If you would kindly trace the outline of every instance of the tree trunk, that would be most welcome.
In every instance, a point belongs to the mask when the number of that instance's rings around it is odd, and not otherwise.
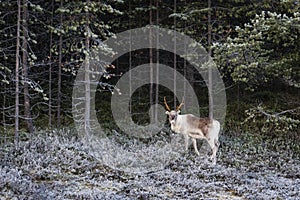
[[[208,66],[208,86],[209,104],[209,118],[212,119],[213,117],[213,111],[214,107],[213,100],[213,86],[212,88],[213,83],[212,68],[210,63]],[[211,39],[212,33],[211,16],[211,0],[208,0],[208,35],[208,56],[209,54],[208,62],[211,56]]]
[[[159,66],[158,68],[159,60],[159,50],[157,47],[156,52],[156,64],[157,62],[156,69],[156,81],[155,98],[155,123],[159,122],[158,121],[158,114],[159,92]],[[156,24],[158,27],[159,23],[159,11],[158,6],[159,8],[158,1],[159,0],[156,0],[156,9],[157,7],[156,14]],[[156,47],[160,46],[159,45],[159,33],[156,33],[157,40],[156,41]]]
[[[150,72],[150,85],[149,90],[150,100],[149,98],[150,104],[150,109],[153,103],[153,50],[151,47],[149,50],[149,54]],[[153,24],[152,17],[152,0],[150,0],[149,20],[151,26]],[[150,111],[150,122],[154,122],[154,111],[152,108]],[[152,45],[152,32],[150,28],[149,36],[150,48]]]
[[[91,108],[90,102],[91,98],[90,93],[90,66],[88,54],[89,54],[90,45],[90,41],[89,18],[89,14],[87,10],[86,17],[86,23],[85,30],[86,34],[85,43],[86,56],[85,61],[85,107],[84,126],[85,134],[88,140],[90,137],[91,128],[90,125],[90,106]],[[87,1],[88,6],[90,2],[89,0],[88,0]]]
[[[33,124],[31,116],[30,96],[29,91],[28,80],[29,82],[28,75],[28,10],[27,3],[28,5],[28,0],[23,0],[23,4],[22,8],[23,12],[22,23],[23,30],[22,47],[22,72],[24,83],[24,113],[25,119],[29,133],[32,134],[33,132]]]
[[[2,117],[3,129],[4,133],[5,133],[7,129],[6,128],[7,124],[6,126],[6,114],[5,110],[6,106],[6,98],[7,100],[6,92],[3,92],[2,96],[3,95],[2,113]],[[4,90],[2,91],[6,91],[6,84],[4,84]]]
[[[186,92],[187,84],[186,86],[186,81],[184,81],[183,84],[183,98],[185,102],[183,102],[187,105],[189,105],[190,102],[187,101],[186,94],[187,96]],[[184,59],[183,67],[184,73],[183,71],[185,79],[188,80],[191,80],[189,79],[188,79],[187,68],[187,61],[188,60]],[[187,45],[185,40],[184,43],[184,51],[187,52]],[[184,22],[184,26],[186,29],[186,19]],[[184,4],[186,4],[186,0],[185,0]]]
[[[21,12],[21,5],[20,0],[17,0],[18,7],[17,22],[17,29],[16,48],[16,56],[15,75],[15,128],[14,132],[15,132],[14,140],[15,148],[18,149],[19,147],[19,67],[20,61],[19,63],[20,51],[20,30]]]
[[[59,41],[59,56],[58,73],[58,91],[57,108],[57,126],[60,127],[61,125],[61,77],[62,59],[62,34],[60,34]],[[63,20],[63,15],[61,12],[60,17],[60,23],[62,26]],[[63,5],[63,0],[61,0],[60,7],[64,6]]]
[[[52,126],[52,62],[52,54],[51,50],[53,41],[53,34],[51,30],[50,33],[50,38],[49,51],[50,49],[49,56],[49,81],[48,87],[49,91],[48,98],[49,96],[48,107],[48,125],[50,129]],[[54,0],[52,0],[51,3],[51,20],[50,25],[52,28],[53,22],[54,4]]]
[[[174,54],[173,60],[174,64],[173,77],[173,89],[174,93],[173,104],[173,108],[176,109],[176,104],[177,100],[176,102],[177,92],[177,85],[176,81],[177,77],[177,61],[176,57],[177,51],[176,46],[177,44],[176,37],[174,37],[174,52],[173,56]],[[177,7],[176,0],[174,0],[174,13],[178,12],[177,11]],[[177,21],[175,16],[174,19],[174,28],[176,32],[176,25]]]
[[[133,99],[132,90],[132,76],[131,72],[132,66],[132,37],[131,30],[130,32],[130,36],[129,51],[130,49],[129,54],[129,72],[128,70],[129,74],[129,95],[132,95],[130,96],[129,97],[129,112],[132,116],[132,97]],[[129,1],[129,12],[131,15],[131,1]],[[131,18],[129,18],[129,29],[131,29]]]

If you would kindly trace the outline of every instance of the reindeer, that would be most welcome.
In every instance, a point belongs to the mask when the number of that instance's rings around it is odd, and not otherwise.
[[[167,103],[165,96],[164,98],[164,102],[166,109],[166,113],[168,116],[172,131],[183,134],[185,141],[185,149],[187,152],[188,148],[189,138],[190,136],[192,141],[194,149],[197,155],[200,155],[198,150],[197,145],[196,139],[206,139],[212,150],[212,154],[210,158],[215,165],[216,162],[216,155],[219,145],[218,137],[220,129],[220,124],[217,120],[206,118],[199,118],[191,114],[187,114],[179,115],[181,107],[182,107],[184,103],[183,99],[179,106],[177,106],[176,110],[171,110]]]

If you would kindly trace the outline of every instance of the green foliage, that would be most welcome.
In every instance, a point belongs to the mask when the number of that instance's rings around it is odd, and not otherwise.
[[[219,64],[221,72],[225,80],[229,80],[242,86],[241,88],[246,88],[251,91],[255,91],[259,94],[259,88],[265,88],[271,85],[285,85],[297,88],[299,87],[299,53],[300,41],[298,36],[300,32],[300,24],[299,12],[297,12],[297,7],[294,1],[282,1],[273,8],[265,4],[265,11],[263,10],[259,13],[251,14],[247,13],[248,17],[252,16],[250,21],[236,26],[234,32],[226,40],[226,42],[215,42],[213,47],[214,53],[214,60]],[[291,108],[292,105],[286,105],[289,100],[286,98],[281,104],[281,108],[277,108],[274,95],[276,90],[265,93],[263,96],[250,97],[254,102],[248,101],[248,106],[244,98],[242,105],[240,101],[238,106],[230,105],[229,108],[234,107],[240,107],[245,103],[244,108],[240,110],[240,119],[234,119],[235,113],[227,119],[227,125],[234,126],[236,120],[243,121],[240,128],[245,131],[268,134],[286,134],[289,132],[296,132],[299,127],[299,110],[295,104],[296,108]],[[258,103],[254,101],[263,102],[270,105],[249,108],[249,103]]]
[[[299,87],[299,70],[298,66],[300,55],[299,53],[300,43],[298,36],[300,32],[300,13],[295,13],[289,17],[287,14],[279,14],[275,12],[263,12],[260,14],[255,16],[250,22],[245,24],[243,27],[238,26],[234,29],[237,33],[236,37],[229,37],[225,43],[215,43],[214,46],[215,60],[220,64],[220,68],[224,75],[229,73],[234,82],[244,83],[248,89],[253,90],[268,82],[279,80],[291,86]]]
[[[53,25],[48,25],[49,31],[53,33],[57,36],[63,36],[62,52],[64,56],[63,70],[68,73],[75,75],[78,67],[84,60],[87,54],[90,49],[98,49],[105,52],[112,53],[111,49],[107,46],[101,45],[101,41],[113,36],[114,34],[111,30],[111,26],[102,18],[107,18],[108,15],[115,16],[123,14],[118,10],[113,8],[111,5],[104,2],[93,1],[87,2],[79,2],[69,1],[71,2],[66,2],[61,5],[54,11],[61,19],[57,19]],[[52,53],[57,56],[59,55],[59,43],[55,43],[52,48]],[[86,49],[86,37],[89,41],[89,49]]]
[[[271,110],[266,109],[264,106],[260,105],[256,106],[258,107],[251,108],[245,111],[247,118],[243,121],[242,125],[249,127],[249,131],[254,132],[260,132],[266,134],[266,133],[278,135],[279,134],[286,134],[290,132],[295,132],[299,130],[300,122],[299,118],[300,112],[299,113],[300,108],[294,109],[295,110],[290,110],[282,111],[277,113]],[[290,114],[290,116],[286,114],[286,113]]]
[[[0,65],[0,81],[3,83],[8,84],[10,83],[8,79],[9,75],[11,74],[11,70],[10,69],[6,67],[1,65],[1,62]]]

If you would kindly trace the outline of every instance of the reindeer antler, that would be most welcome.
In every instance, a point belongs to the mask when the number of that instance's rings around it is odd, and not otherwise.
[[[164,98],[164,102],[165,106],[168,111],[172,111],[171,110],[167,103],[166,98],[165,96]]]
[[[182,101],[178,107],[177,105],[176,111],[179,111],[184,104],[184,99],[182,99]]]

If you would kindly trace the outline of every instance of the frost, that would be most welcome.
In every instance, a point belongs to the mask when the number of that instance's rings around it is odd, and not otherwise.
[[[126,172],[114,169],[103,164],[86,143],[70,130],[52,130],[45,133],[36,133],[30,141],[24,141],[20,143],[20,150],[15,151],[12,144],[0,144],[0,199],[299,199],[300,169],[299,141],[287,138],[283,139],[277,138],[257,137],[253,135],[243,135],[227,136],[223,134],[220,139],[221,143],[217,165],[213,166],[206,158],[209,148],[205,142],[199,143],[201,156],[196,156],[193,151],[182,153],[178,159],[171,160],[159,170],[143,173]],[[158,145],[169,138],[166,134],[152,137],[148,146]],[[135,145],[135,141],[123,137],[120,133],[118,143],[125,148]],[[103,144],[99,143],[105,151],[113,151],[113,149],[105,148],[105,140]],[[123,160],[117,159],[111,161],[122,164]],[[144,148],[146,152],[151,153],[151,149]]]

